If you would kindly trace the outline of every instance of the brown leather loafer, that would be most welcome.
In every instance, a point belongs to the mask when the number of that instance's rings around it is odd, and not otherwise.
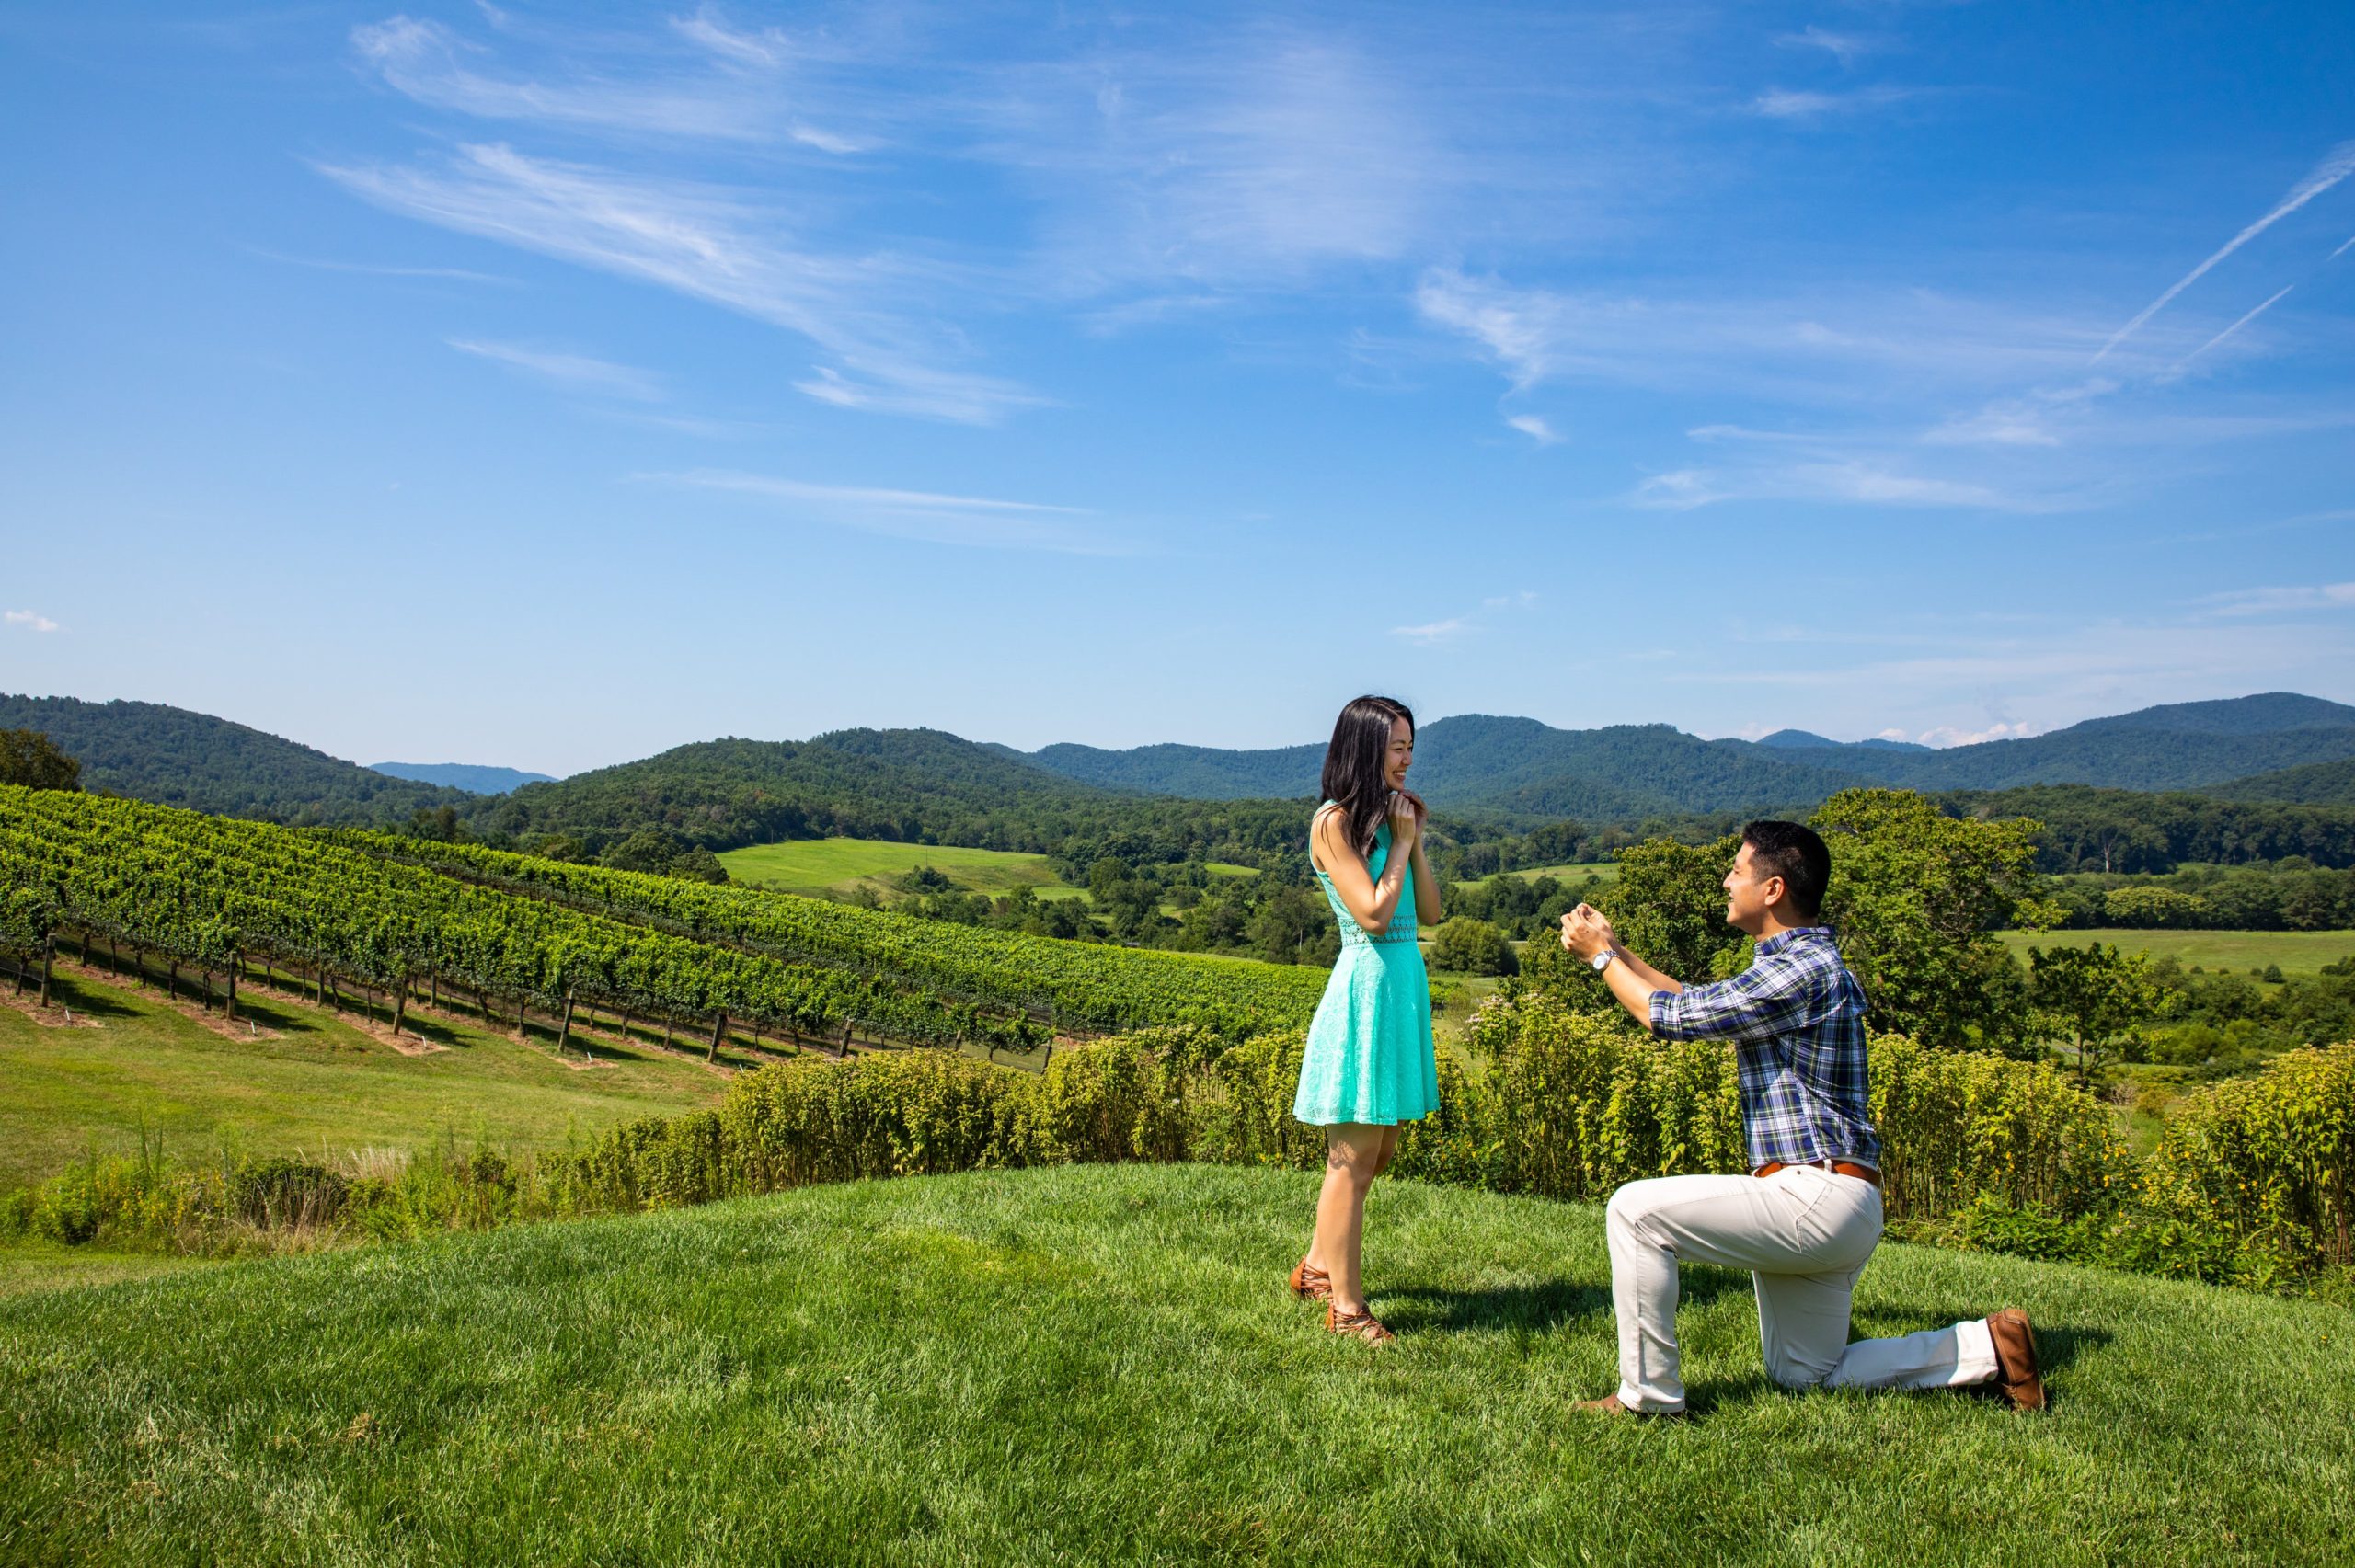
[[[2007,1406],[2030,1411],[2045,1409],[2046,1399],[2039,1374],[2039,1364],[2032,1328],[2026,1311],[2016,1308],[2005,1308],[1985,1319],[1997,1362],[1996,1388]]]

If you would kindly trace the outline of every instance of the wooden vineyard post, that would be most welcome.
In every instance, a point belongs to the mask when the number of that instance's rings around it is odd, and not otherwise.
[[[39,1001],[40,1006],[45,1007],[50,1004],[52,974],[54,952],[54,933],[45,933],[43,943],[40,988]]]
[[[224,1003],[224,1018],[233,1022],[236,1016],[237,983],[241,962],[241,955],[232,953],[226,975],[226,992]]]
[[[853,1025],[852,1021],[846,1018],[844,1026],[842,1038],[838,1050],[838,1059],[846,1059],[849,1053],[852,1036]]]
[[[405,974],[399,977],[396,984],[396,1000],[391,1026],[392,1033],[396,1038],[400,1036],[408,999],[408,979]]]
[[[568,1040],[574,1010],[574,997],[569,990],[565,996],[556,1048],[557,1054],[560,1056],[564,1053]]]
[[[728,1016],[724,1009],[717,1013],[706,1056],[706,1062],[716,1062],[718,1051],[728,1024]]]

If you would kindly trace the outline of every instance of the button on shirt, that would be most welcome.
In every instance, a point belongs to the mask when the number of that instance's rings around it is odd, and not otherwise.
[[[1730,979],[1651,994],[1648,1012],[1653,1034],[1669,1039],[1728,1039],[1736,1045],[1740,1098],[1750,1165],[1840,1159],[1878,1167],[1881,1145],[1868,1120],[1866,1001],[1860,986],[1844,965],[1829,927],[1809,927],[1782,932],[1758,944],[1753,967]]]

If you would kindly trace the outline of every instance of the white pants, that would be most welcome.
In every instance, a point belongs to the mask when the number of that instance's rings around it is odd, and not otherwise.
[[[1680,1260],[1752,1270],[1764,1363],[1770,1378],[1786,1388],[1935,1389],[1987,1382],[1998,1376],[1993,1343],[1982,1319],[1892,1339],[1848,1343],[1851,1295],[1883,1229],[1880,1196],[1873,1184],[1813,1167],[1789,1167],[1769,1177],[1700,1175],[1638,1181],[1619,1188],[1608,1204],[1607,1224],[1621,1365],[1620,1402],[1633,1411],[1672,1412],[1684,1407],[1674,1325]]]

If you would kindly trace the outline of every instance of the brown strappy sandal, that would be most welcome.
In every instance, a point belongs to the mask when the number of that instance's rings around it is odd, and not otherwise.
[[[1288,1287],[1296,1297],[1308,1301],[1328,1301],[1332,1293],[1329,1276],[1327,1271],[1315,1267],[1304,1258],[1292,1273]]]
[[[1342,1314],[1334,1304],[1328,1302],[1326,1327],[1328,1333],[1353,1335],[1371,1345],[1379,1345],[1390,1343],[1396,1336],[1368,1311]]]

